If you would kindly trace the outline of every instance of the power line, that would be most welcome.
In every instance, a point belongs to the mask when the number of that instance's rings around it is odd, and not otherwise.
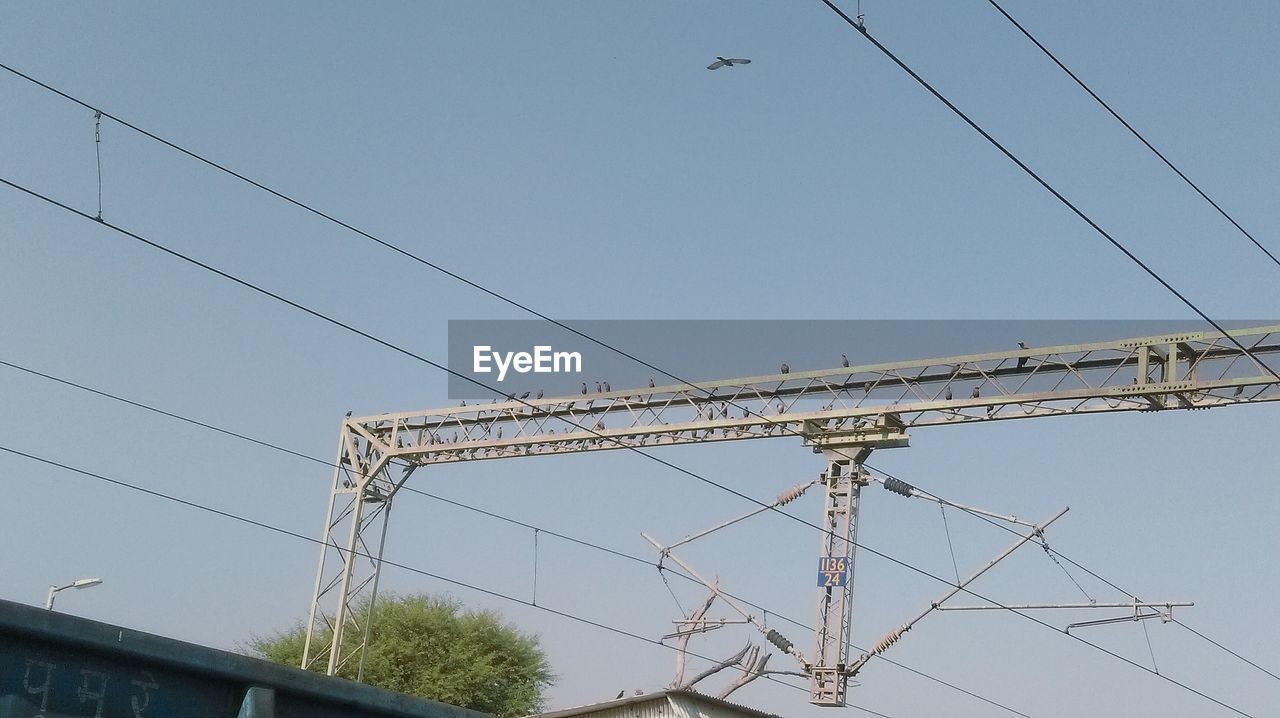
[[[82,217],[246,288],[285,304],[334,326],[338,327],[473,384],[494,392],[499,391],[475,379],[390,342],[236,276],[109,222],[99,220],[79,210],[0,176],[0,182],[40,200]],[[834,535],[831,531],[671,462],[561,417],[563,422],[588,431],[599,438],[607,440],[659,464],[781,515],[825,534]],[[949,586],[956,587],[970,595],[1012,612],[1057,633],[1058,629],[1050,624],[1026,613],[1014,609],[965,587],[960,587],[937,575],[858,542],[849,542],[854,546],[909,570]],[[1241,715],[1248,714],[1183,683],[1154,672],[1141,664],[1074,634],[1066,633],[1068,637],[1167,681]],[[537,410],[531,403],[515,399],[528,408]]]
[[[325,542],[288,529],[155,490],[1,445],[0,451],[127,489],[172,502],[309,543],[323,545]],[[378,557],[356,550],[353,555],[372,560],[380,560],[383,564],[470,590],[492,597],[516,603],[625,637],[672,650],[680,650],[662,642],[630,631],[564,611],[537,604],[525,599],[431,572],[405,564]],[[768,680],[807,693],[808,689],[765,675]],[[885,714],[851,704],[848,706],[882,718],[891,718]],[[715,664],[717,659],[686,650],[687,654]]]
[[[332,468],[342,468],[339,464],[284,447],[277,444],[161,409],[154,406],[0,359],[0,365],[166,417]],[[403,484],[401,490],[534,531],[535,537],[541,533],[619,558],[666,570],[690,582],[698,583],[696,579],[679,570],[660,566],[657,562],[629,553],[484,509]],[[1027,714],[937,677],[888,658],[878,653],[876,658],[909,672],[1024,718],[1030,718]],[[727,596],[809,632],[813,632],[813,627],[727,591],[721,591]],[[851,647],[862,652],[868,650],[851,643]]]
[[[1174,618],[1173,622],[1213,645],[1275,679],[1280,680],[1280,676],[1263,667],[1197,630]]]
[[[333,216],[105,111],[0,62],[0,68],[112,120],[164,145],[368,239],[373,242],[566,330],[578,336],[682,383],[689,382],[627,352],[583,333],[553,318],[396,245],[340,220]],[[822,0],[825,4],[861,33],[879,49],[1076,214],[1217,330],[1227,335],[1222,327],[1146,265],[968,117],[867,32],[865,26],[852,20],[828,0]],[[294,307],[431,365],[492,391],[496,390],[405,350],[269,292],[262,290],[225,273],[144,239],[113,225],[107,226],[245,286],[262,292]],[[754,503],[761,503],[736,491],[628,446],[639,453]],[[1235,337],[1226,336],[1257,364],[1279,379],[1280,374],[1255,357]],[[7,181],[0,181],[85,217],[84,213]],[[801,519],[780,511],[784,515],[811,526]]]
[[[548,322],[581,338],[682,384],[694,386],[691,382],[626,351],[585,333],[548,315],[423,257],[411,251],[343,221],[309,204],[268,186],[245,175],[96,107],[89,103],[0,62],[0,68],[85,108],[105,116],[122,125],[211,167],[369,240],[376,244],[484,293],[508,305]],[[1259,360],[1234,337],[1227,337],[1253,361],[1280,380],[1280,375]],[[730,399],[727,404],[761,418],[762,416]],[[801,433],[784,425],[781,432],[803,438]],[[1201,313],[1204,318],[1219,331],[1223,331],[1219,325]],[[841,450],[833,449],[835,453],[850,459],[855,459]],[[849,20],[838,8],[831,6],[837,13]],[[863,25],[859,22],[856,27],[866,34]],[[1182,298],[1169,284],[1164,285]]]
[[[1134,593],[1126,590],[1115,583],[1073,559],[1059,550],[1050,546],[1042,536],[1037,542],[1057,564],[1058,557],[1123,595],[1138,600],[1142,600]],[[1280,680],[1280,676],[1219,642],[1177,619],[1170,616],[1172,622],[1274,679]],[[964,506],[942,501],[989,524],[1014,535],[1020,535],[1017,531],[1002,523],[993,520]],[[884,470],[864,464],[864,467],[885,477],[901,481],[901,479]],[[1068,572],[1067,574],[1071,581],[1084,593],[1083,588]],[[1086,593],[1086,597],[1092,602],[1093,598]]]
[[[95,120],[99,121],[104,116],[155,141],[240,180],[289,203],[363,237],[385,248],[439,272],[453,279],[493,297],[507,304],[551,323],[577,336],[653,370],[678,382],[692,386],[692,383],[668,371],[654,365],[626,351],[586,334],[527,305],[512,299],[412,252],[341,220],[315,207],[216,162],[119,117],[102,110],[64,91],[50,85],[0,62],[0,68],[85,108],[95,112]],[[858,30],[877,47],[976,130],[1031,176],[1135,262],[1218,330],[1226,334],[1222,328],[1133,255],[1074,206],[976,124],[875,39],[867,32],[863,23],[853,21],[837,7],[827,0],[822,0],[830,8]],[[1279,379],[1280,375],[1263,362],[1255,357],[1239,341],[1228,335],[1227,338],[1231,341],[1257,364]],[[758,504],[759,502],[725,487],[718,488],[724,488],[735,495]],[[789,427],[783,426],[783,432],[798,436],[803,435]],[[854,458],[836,448],[835,453],[852,459]],[[740,409],[745,408],[729,399],[728,404]],[[97,219],[101,222],[101,207]],[[75,211],[61,204],[64,209]],[[476,383],[468,377],[463,377],[469,381]],[[997,5],[997,9],[1004,10]],[[1117,115],[1117,119],[1124,120]],[[485,386],[492,391],[496,390]],[[442,369],[439,365],[434,365]],[[780,511],[785,515],[790,515]]]
[[[332,468],[341,468],[338,464],[260,439],[172,412],[115,394],[0,359],[0,365],[35,376],[208,430],[222,434]],[[578,544],[657,567],[657,564],[637,556],[598,545],[542,527],[534,526],[521,521],[427,492],[405,485],[402,490],[473,511]],[[1183,622],[1173,619],[1174,623],[1276,680],[1280,680],[1280,676]],[[1042,547],[1050,554],[1068,562],[1128,597],[1132,594],[1056,549],[1042,543]],[[1016,534],[1012,529],[964,507],[942,499],[941,509],[947,504],[1001,529]],[[1018,713],[1012,709],[924,673],[918,673],[923,677],[933,680],[1007,710]],[[773,611],[769,612],[808,631],[811,627]],[[892,473],[865,463],[865,468],[898,480]],[[878,654],[876,657],[911,672],[918,671]],[[726,592],[731,597],[763,610],[768,609]],[[693,579],[676,570],[668,569],[687,580]],[[1078,582],[1068,573],[1068,577],[1083,591]],[[950,548],[950,538],[948,530],[948,543]],[[954,548],[952,558],[954,568]],[[856,650],[866,650],[855,646]]]
[[[293,198],[213,161],[95,107],[13,68],[0,63],[0,67],[47,90],[84,107],[95,111],[96,119],[103,115],[156,141],[252,185],[277,197],[358,234],[384,247],[425,265],[502,301],[554,324],[582,338],[615,352],[664,375],[685,383],[689,383],[629,353],[598,340],[533,309],[417,255],[344,222],[307,204]],[[930,85],[867,32],[862,23],[856,22],[850,18],[828,0],[822,1],[849,24],[860,32],[883,53],[897,64],[955,113],[1029,175],[1153,278],[1237,346],[1255,363],[1279,379],[1280,375],[1266,364],[1252,355],[1238,340],[1228,335],[1222,327],[1104,230],[991,136]],[[366,338],[407,354],[449,373],[479,385],[484,386],[468,377],[453,372],[444,367],[385,342],[354,328],[315,312],[284,298],[256,287],[234,277],[121,229],[113,226],[113,228],[151,246],[198,265],[205,269],[250,288],[260,291],[303,311],[357,333]],[[693,474],[679,467],[635,449],[631,447],[627,447],[652,459],[700,479],[747,500],[761,504],[753,499],[729,488]],[[50,202],[72,212],[89,217],[83,213],[6,180],[0,180],[11,186]],[[820,530],[823,529],[784,512],[777,512]],[[895,561],[897,561],[864,546],[864,549]],[[948,582],[925,572],[923,573],[944,583]],[[95,219],[101,222],[101,212]],[[492,387],[484,387],[492,391]],[[1206,200],[1212,201],[1205,195]],[[1243,232],[1243,228],[1236,225]]]
[[[324,544],[325,542],[294,531],[151,489],[1,445],[0,451],[148,495],[314,544]],[[673,650],[677,648],[632,632],[513,596],[394,561],[355,550],[354,554],[363,558],[380,561],[384,564],[491,596],[517,603],[620,635]],[[1168,681],[1247,718],[1254,718],[1246,713],[1188,686],[1071,634],[1065,634]],[[693,652],[686,653],[710,662],[716,660]],[[803,691],[807,689],[781,681],[775,682]],[[976,593],[962,589],[981,600],[992,601]],[[882,716],[884,715],[852,705],[860,710]],[[1027,615],[1005,608],[1019,615]],[[1049,625],[1033,618],[1035,622]]]
[[[524,312],[548,322],[598,346],[637,363],[677,382],[693,387],[694,383],[619,348],[585,333],[530,306],[502,294],[411,251],[343,221],[312,205],[295,198],[117,116],[5,64],[0,63],[0,68],[84,108],[94,111],[96,118],[106,117],[142,135],[323,219],[352,232],[398,254],[488,295]],[[727,404],[761,418],[760,414],[729,399]],[[801,434],[787,426],[781,426],[781,432],[803,438]],[[472,383],[498,393],[498,390],[465,377]],[[834,453],[850,459],[855,459],[840,449],[832,449]],[[54,202],[65,209],[77,211],[60,203]],[[99,213],[97,220],[102,221]],[[710,396],[710,390],[704,390]]]
[[[1234,337],[1229,335],[1223,327],[1133,253],[1042,177],[936,89],[920,75],[875,38],[865,27],[846,14],[830,0],[820,0],[877,49],[973,129],[1049,193],[1135,264],[1204,320],[1225,336],[1248,356],[1253,362],[1279,380],[1280,373],[1252,355],[1245,346]]]
[[[1014,154],[1005,147],[867,31],[864,24],[853,20],[830,0],[820,0],[829,8],[937,99],[1105,239],[1213,327],[1226,335],[1223,328],[1082,211]],[[1001,7],[993,0],[987,0],[994,6],[1060,67],[1202,196],[1270,258],[1280,265],[1280,261],[1163,155],[1127,122],[1098,96]],[[1254,363],[1280,380],[1280,373],[1253,355],[1234,337],[1229,337],[1232,342],[1249,356]],[[1194,631],[1219,647],[1273,677],[1274,674],[1222,645]]]
[[[990,4],[1091,97],[1187,184],[1272,261],[1280,267],[1280,259],[1262,244],[1233,217],[1206,193],[1111,106],[1096,93],[1054,54],[998,3],[994,0],[987,0]]]
[[[266,441],[190,418],[115,394],[81,384],[0,359],[0,365],[99,396],[119,402],[208,430],[232,437],[330,467],[338,467],[334,463]]]
[[[692,383],[672,373],[617,347],[582,332],[527,305],[512,299],[429,260],[339,219],[310,205],[201,155],[92,105],[52,86],[0,62],[0,68],[47,90],[83,107],[95,111],[95,123],[100,123],[101,117],[105,116],[122,125],[211,167],[223,172],[302,209],[370,240],[375,243],[443,274],[466,285],[478,290],[514,307],[553,324],[577,336],[653,370],[678,382],[692,386]],[[1223,331],[1222,327],[1207,316],[1116,241],[1090,220],[1025,165],[961,112],[945,98],[867,33],[861,22],[855,23],[850,22],[874,44],[923,85],[939,99],[1011,159],[1072,210],[1151,275],[1218,330]],[[1258,359],[1233,337],[1226,336],[1256,364],[1278,378],[1280,374]],[[849,23],[849,18],[827,0],[822,1]],[[99,211],[95,219],[101,222],[101,182],[99,177]],[[803,436],[789,427],[783,426],[782,432],[797,436]],[[741,405],[731,399],[727,403],[735,408],[744,409]],[[1275,675],[1242,657],[1241,659],[1271,675]],[[836,448],[833,452],[848,458],[854,458]],[[730,492],[756,503],[754,499],[749,498],[730,490]],[[1243,232],[1246,231],[1228,216],[1230,220]],[[98,137],[98,132],[95,127],[95,141]],[[1220,646],[1234,655],[1238,655],[1224,647]],[[99,154],[99,176],[101,171]],[[755,412],[745,409],[753,414],[759,415]],[[64,205],[63,209],[72,209]],[[1206,196],[1205,198],[1218,207]],[[1252,240],[1252,236],[1244,232]],[[1259,245],[1259,249],[1267,250]],[[997,9],[1004,10],[997,5]],[[1034,38],[1030,38],[1038,45]],[[1124,120],[1117,115],[1117,119]]]
[[[615,346],[584,333],[529,306],[478,283],[406,249],[341,220],[330,214],[175,143],[1,62],[0,68],[67,100],[108,118],[157,142],[365,238],[381,246],[495,298],[500,301],[553,324],[577,336],[681,383],[692,385],[692,383]],[[854,21],[828,0],[822,0],[825,4],[859,32],[996,147],[1068,207],[1216,329],[1222,333],[1256,364],[1280,380],[1280,374],[1258,359],[1240,342],[1227,334],[1222,327],[1187,299],[1023,163],[869,34],[863,23]],[[799,432],[784,426],[784,431],[799,436]],[[730,400],[729,404],[742,409],[736,402]]]
[[[1172,622],[1218,648],[1274,679],[1280,681],[1280,676],[1228,647],[1220,642],[1175,618],[1171,617]],[[1124,595],[1140,600],[1136,594],[1125,590],[1116,584],[1081,564],[1054,548],[1048,548],[1052,553]]]
[[[692,386],[691,382],[620,349],[577,330],[553,318],[398,246],[343,221],[310,205],[140,127],[5,64],[0,63],[0,68],[85,108],[94,111],[96,117],[104,116],[151,139],[361,236],[517,308],[540,318],[674,380]],[[925,87],[1063,202],[1067,201],[921,78],[867,33],[862,23],[856,23],[827,0],[823,0],[829,7],[857,29]],[[1280,380],[1280,375],[1256,358],[1238,341],[1228,335],[1231,341],[1256,363]],[[1138,260],[1073,206],[1066,203],[1078,214],[1134,260]],[[1140,265],[1185,302],[1184,298],[1139,261]],[[1221,327],[1187,302],[1204,318],[1221,331]],[[783,432],[803,437],[799,432],[784,426]],[[88,216],[61,203],[52,202],[65,209]],[[473,383],[497,391],[467,377],[462,377]],[[729,490],[734,494],[758,504],[755,500]],[[731,399],[727,403],[737,408],[743,408]],[[854,459],[836,448],[835,453]],[[436,368],[448,369],[432,363]]]

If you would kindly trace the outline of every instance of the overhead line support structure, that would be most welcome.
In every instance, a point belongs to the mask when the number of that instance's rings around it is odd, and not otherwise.
[[[358,677],[366,648],[391,504],[397,492],[418,468],[463,462],[772,438],[799,437],[825,460],[822,558],[847,557],[849,573],[844,586],[819,587],[816,646],[811,671],[812,702],[831,706],[844,704],[860,489],[868,482],[862,464],[870,450],[906,446],[910,429],[1008,420],[1123,412],[1213,408],[1280,400],[1280,382],[1252,358],[1280,355],[1280,324],[1219,332],[1196,331],[1095,342],[886,363],[519,401],[509,401],[344,419],[304,648],[303,667]]]

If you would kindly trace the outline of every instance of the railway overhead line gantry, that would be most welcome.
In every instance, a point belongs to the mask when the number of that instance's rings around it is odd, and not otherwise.
[[[325,667],[329,674],[362,661],[370,630],[358,605],[371,603],[376,596],[390,510],[396,494],[419,469],[463,462],[626,449],[648,451],[666,446],[800,436],[813,451],[823,455],[826,497],[822,516],[824,560],[843,557],[853,566],[860,490],[866,482],[862,464],[872,450],[907,446],[912,429],[984,422],[1121,412],[1207,409],[1280,400],[1280,381],[1263,362],[1280,354],[1280,324],[1218,332],[1193,331],[1089,343],[1042,347],[642,388],[352,418],[343,420],[308,626],[303,668]],[[812,703],[843,706],[847,680],[861,663],[849,655],[853,575],[841,585],[819,588],[815,647],[808,666]]]

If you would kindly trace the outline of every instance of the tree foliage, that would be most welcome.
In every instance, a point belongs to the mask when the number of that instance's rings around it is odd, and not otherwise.
[[[379,596],[364,671],[364,682],[380,687],[488,713],[505,718],[537,713],[543,707],[543,690],[552,684],[553,674],[536,636],[523,634],[493,611],[466,611],[453,597],[424,595]],[[247,648],[261,658],[297,667],[301,663],[306,631],[301,624],[288,631],[251,639]],[[345,630],[343,644],[353,658],[338,675],[355,679],[360,638]],[[358,608],[361,626],[368,611],[367,605]]]

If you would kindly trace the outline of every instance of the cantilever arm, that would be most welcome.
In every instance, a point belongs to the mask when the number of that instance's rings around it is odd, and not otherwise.
[[[1026,543],[1031,541],[1050,525],[1067,513],[1070,508],[1064,508],[1049,519],[1033,527],[1033,531],[1020,537],[1016,542],[977,571],[958,583],[954,587],[930,604],[930,606],[902,625],[885,634],[870,650],[853,663],[848,670],[848,675],[854,675],[873,657],[881,653],[898,640],[917,623],[930,613],[940,608],[943,603],[953,597],[971,583]]]
[[[706,580],[695,570],[655,539],[642,532],[641,536],[667,557],[671,559],[694,578],[701,583],[718,598],[722,600],[749,623],[766,636],[775,646],[791,655],[803,666],[807,667],[808,663],[801,651],[775,631],[767,627],[761,621],[741,607],[736,601],[719,589],[718,584]]]

